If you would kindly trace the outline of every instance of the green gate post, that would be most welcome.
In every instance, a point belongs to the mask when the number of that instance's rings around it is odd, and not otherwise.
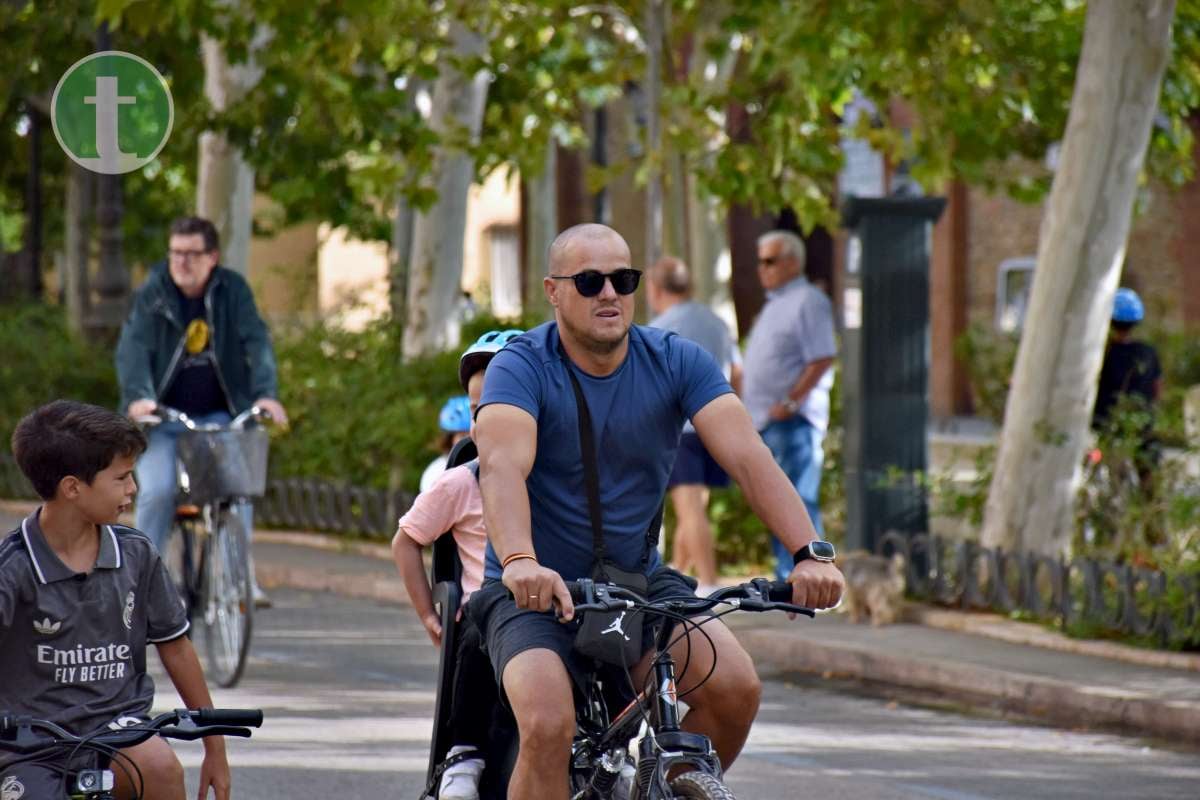
[[[847,548],[874,551],[881,536],[891,530],[912,534],[927,531],[928,513],[925,490],[917,478],[927,470],[928,371],[929,359],[929,266],[933,225],[945,206],[944,198],[922,197],[850,198],[842,205],[843,224],[850,231],[844,272],[842,369]]]

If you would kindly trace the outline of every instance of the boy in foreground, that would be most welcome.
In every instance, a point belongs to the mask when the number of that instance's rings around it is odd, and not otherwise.
[[[154,643],[167,672],[187,708],[211,707],[212,702],[197,656],[186,634],[189,626],[182,602],[156,550],[142,533],[114,523],[130,506],[137,489],[133,474],[135,459],[145,450],[146,438],[132,421],[104,408],[61,399],[35,410],[20,422],[11,439],[16,462],[45,502],[0,544],[0,696],[0,709],[52,721],[78,736],[104,726],[128,726],[148,716],[156,689],[146,669],[146,643]],[[118,797],[129,798],[139,789],[146,800],[184,800],[183,768],[167,741],[157,737],[121,751],[112,763]],[[61,754],[58,759],[0,767],[0,783],[28,798],[61,797]],[[229,798],[230,776],[222,737],[207,737],[198,797],[207,798],[210,786],[218,800]],[[132,769],[120,768],[125,758],[137,764],[145,786],[133,786]],[[89,767],[79,757],[70,762],[73,769]]]

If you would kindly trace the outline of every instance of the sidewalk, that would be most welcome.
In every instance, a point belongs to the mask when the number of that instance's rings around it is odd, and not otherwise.
[[[976,708],[1028,715],[1064,727],[1103,727],[1200,747],[1200,655],[1146,651],[1111,643],[1071,640],[1032,624],[1013,622],[996,616],[914,606],[905,615],[905,622],[880,628],[850,624],[842,614],[823,614],[814,619],[789,620],[782,614],[733,614],[725,619],[765,673],[805,673],[882,685]],[[379,544],[348,544],[336,538],[304,533],[261,532],[255,535],[256,570],[263,585],[335,592],[387,602],[408,602],[386,546]]]

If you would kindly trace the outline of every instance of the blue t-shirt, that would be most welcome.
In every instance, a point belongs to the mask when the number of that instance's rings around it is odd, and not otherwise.
[[[596,378],[571,365],[587,400],[593,426],[599,470],[601,511],[607,556],[624,569],[636,571],[646,548],[646,532],[661,505],[684,423],[717,396],[733,391],[712,357],[698,345],[671,332],[634,325],[630,328],[627,357],[613,374]],[[499,402],[526,410],[537,422],[537,452],[526,483],[530,504],[533,545],[540,563],[570,580],[588,576],[594,561],[591,527],[578,432],[578,415],[565,354],[560,346],[556,322],[540,325],[508,343],[488,365],[480,407]],[[489,542],[484,576],[499,579],[502,567]],[[650,554],[646,572],[653,571],[661,563],[656,550]]]

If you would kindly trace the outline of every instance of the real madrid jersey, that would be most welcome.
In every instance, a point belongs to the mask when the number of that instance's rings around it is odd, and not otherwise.
[[[0,678],[0,709],[50,720],[77,734],[148,712],[154,696],[154,684],[146,669],[146,644],[170,641],[186,633],[189,623],[181,600],[156,550],[147,538],[135,530],[116,525],[99,527],[99,551],[93,570],[80,574],[65,565],[48,545],[39,524],[40,508],[22,522],[21,526],[0,543]]]

